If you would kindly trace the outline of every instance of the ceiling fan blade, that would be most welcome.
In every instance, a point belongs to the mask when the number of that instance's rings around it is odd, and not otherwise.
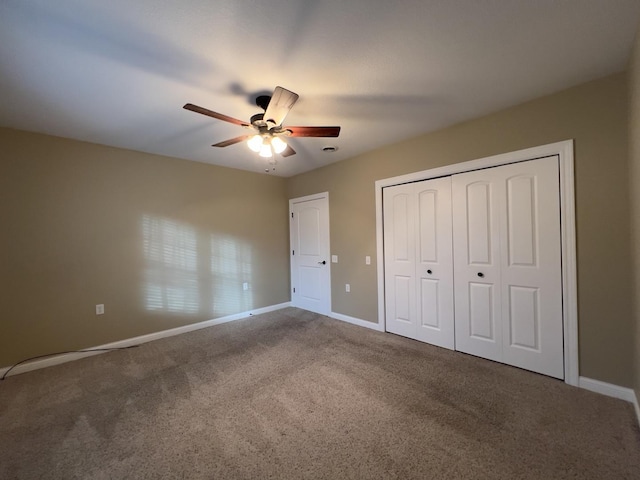
[[[287,148],[281,153],[282,157],[286,157],[297,154],[296,153],[296,151],[289,145],[287,145]]]
[[[241,136],[226,140],[212,145],[214,147],[226,147],[247,140],[253,136],[251,135],[244,135],[242,136]]]
[[[279,86],[277,86],[274,91],[264,115],[264,121],[273,121],[276,126],[282,125],[284,119],[292,107],[298,99],[299,95],[284,88]]]
[[[234,124],[245,127],[250,125],[248,123],[229,116],[212,111],[202,107],[190,103],[186,103],[183,108],[185,109],[211,117]]]
[[[291,132],[290,137],[338,137],[340,132],[341,127],[337,126],[322,126],[318,127],[308,126],[288,126],[285,128]]]

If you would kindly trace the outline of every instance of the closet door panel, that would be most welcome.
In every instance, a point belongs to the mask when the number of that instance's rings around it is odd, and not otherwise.
[[[500,272],[499,200],[501,196],[501,183],[496,181],[490,169],[453,175],[452,182],[453,240],[455,299],[455,338],[456,350],[502,362],[502,330]]]
[[[476,181],[466,185],[465,210],[464,216],[466,225],[467,260],[469,265],[478,266],[492,265],[494,256],[492,251],[493,237],[494,232],[492,231],[493,217],[495,213],[491,203],[492,199],[492,186],[490,182],[484,181]]]
[[[415,337],[419,340],[454,350],[453,272],[451,212],[451,177],[445,177],[414,183],[414,190],[417,206],[416,216],[417,250],[416,274],[418,285],[418,304],[419,322]]]
[[[508,289],[508,300],[507,305],[509,309],[507,315],[510,333],[509,338],[510,346],[535,351],[540,351],[540,318],[539,289],[535,288],[525,287],[510,285]]]
[[[495,302],[494,295],[494,286],[486,283],[479,283],[471,281],[468,285],[469,289],[468,297],[469,299],[469,310],[468,314],[469,320],[469,334],[471,338],[485,341],[496,342],[496,324],[494,316],[494,307]]]
[[[416,261],[415,248],[415,199],[413,184],[386,187],[383,191],[383,206],[384,224],[383,228],[385,265],[385,303],[386,331],[414,338],[417,326],[416,289],[415,265]]]
[[[442,326],[441,324],[439,311],[440,307],[438,299],[439,295],[439,281],[430,279],[421,278],[419,287],[420,314],[420,325],[422,328],[440,330]]]
[[[564,378],[562,306],[560,218],[558,158],[554,156],[500,167],[500,173],[505,186],[505,207],[502,213],[501,224],[502,243],[506,246],[502,261],[502,312],[504,320],[504,362],[516,366],[558,378]]]

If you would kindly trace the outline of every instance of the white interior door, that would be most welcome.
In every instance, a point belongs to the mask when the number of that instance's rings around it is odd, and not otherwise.
[[[330,295],[329,230],[329,216],[328,193],[313,196],[290,200],[290,219],[292,298],[292,305],[301,308],[326,315],[331,311]]]
[[[454,349],[453,278],[451,236],[451,177],[441,178],[386,188],[383,193],[385,266],[385,288],[386,330],[391,332],[450,349]]]
[[[564,378],[562,310],[560,221],[558,156],[540,159],[455,175],[452,184],[455,273],[455,323],[456,349],[558,378]]]

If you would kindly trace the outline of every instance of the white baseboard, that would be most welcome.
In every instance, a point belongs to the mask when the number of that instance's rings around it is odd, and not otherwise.
[[[622,387],[604,382],[584,377],[579,377],[579,381],[578,385],[579,387],[590,391],[626,401],[633,404],[638,422],[640,426],[640,407],[638,399],[634,390],[630,388]]]
[[[331,312],[328,316],[335,319],[339,320],[359,326],[371,329],[378,331],[383,331],[382,327],[377,323],[372,322],[364,320],[334,312]]]
[[[11,370],[12,366],[0,368],[0,378],[10,369],[9,376],[52,366],[104,353],[104,351],[89,351],[93,349],[112,349],[128,347],[201,329],[249,317],[255,315],[266,313],[282,309],[291,306],[291,301],[279,304],[273,305],[201,322],[187,325],[127,339],[122,340],[99,346],[86,348],[82,351],[57,355],[19,365]]]

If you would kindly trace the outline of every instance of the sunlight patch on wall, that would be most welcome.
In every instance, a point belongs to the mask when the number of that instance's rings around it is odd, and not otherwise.
[[[142,221],[144,253],[147,262],[145,272],[145,305],[147,310],[164,310],[172,312],[197,313],[200,307],[199,290],[197,274],[197,239],[195,230],[187,225],[162,218],[158,218],[145,215]]]
[[[245,311],[253,308],[253,297],[251,292],[252,264],[252,252],[250,247],[245,243],[227,235],[212,235],[210,240],[211,272],[214,277],[212,296],[212,311],[217,315],[223,315],[240,311]],[[243,290],[243,282],[248,282],[248,290]]]
[[[165,218],[143,215],[141,224],[145,262],[143,289],[144,309],[151,311],[162,311],[176,313],[194,314],[198,313],[214,318],[253,309],[252,278],[252,267],[253,255],[251,246],[245,242],[229,235],[209,234],[199,234],[193,226]]]

